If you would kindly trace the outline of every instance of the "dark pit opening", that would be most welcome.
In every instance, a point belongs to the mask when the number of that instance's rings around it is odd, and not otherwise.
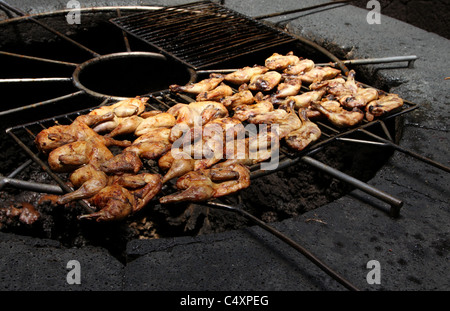
[[[77,216],[85,212],[79,205],[55,206],[44,200],[41,194],[5,186],[0,193],[0,230],[43,238],[54,239],[69,247],[81,247],[85,245],[95,245],[104,247],[121,260],[127,260],[123,255],[127,242],[134,239],[149,239],[213,233],[242,228],[251,224],[240,216],[227,211],[209,208],[199,205],[180,204],[163,206],[155,202],[134,216],[120,223],[101,223],[77,220]],[[245,209],[262,220],[272,222],[300,216],[304,213],[337,199],[352,190],[351,186],[305,164],[300,163],[281,171],[252,181],[252,185],[240,193]],[[86,86],[100,93],[128,96],[142,95],[160,87],[164,89],[168,83],[187,83],[189,75],[184,67],[177,63],[159,63],[155,65],[153,60],[145,58],[128,58],[124,61],[116,59],[87,68],[80,75],[80,80]],[[9,127],[95,106],[102,102],[97,98],[87,94],[54,104],[1,117],[0,142],[1,175],[7,176],[30,158],[22,150],[4,131]],[[363,181],[369,181],[392,155],[392,149],[344,142],[335,142],[313,156],[318,160]],[[12,25],[6,24],[3,36],[8,35],[8,40],[3,41],[1,49],[13,52],[67,60],[81,63],[91,58],[73,48],[67,48],[67,43],[45,32],[32,31],[20,23]],[[94,44],[93,48],[105,55],[124,51],[122,33],[106,22],[112,14],[93,14],[90,21],[85,14],[83,28],[66,30],[73,37],[87,45]],[[3,97],[10,107],[25,105],[79,90],[71,83],[38,85],[1,85]],[[70,76],[73,68],[69,68],[1,56],[2,68],[2,78],[39,76]],[[283,54],[293,49],[295,54],[321,62],[328,60],[307,46],[288,45],[257,53],[225,64],[223,68],[236,68],[246,65],[261,64],[266,57],[275,51]],[[41,215],[40,219],[30,226],[16,218],[6,215],[6,210],[11,207],[21,208],[24,202],[30,203]],[[43,183],[55,183],[38,165],[32,162],[14,178]],[[133,38],[129,38],[132,51],[157,52]],[[143,83],[128,84],[127,75],[138,72],[151,81],[151,86],[143,79]],[[60,30],[68,27],[64,19],[47,18],[50,24]],[[399,120],[392,120],[386,123],[392,135],[398,138]],[[118,67],[126,70],[125,79],[111,81],[104,78],[119,75]],[[109,33],[108,47],[96,40],[104,33]],[[380,128],[373,128],[375,134],[383,135]],[[368,83],[363,76],[357,76],[358,80]],[[368,138],[356,135],[351,138]],[[239,198],[231,197],[231,203]]]

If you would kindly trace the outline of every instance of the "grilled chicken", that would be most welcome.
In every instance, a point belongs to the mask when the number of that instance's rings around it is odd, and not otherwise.
[[[298,95],[292,96],[287,96],[285,103],[279,107],[281,108],[285,107],[289,105],[291,101],[294,103],[294,108],[296,109],[307,108],[313,101],[317,101],[321,99],[324,95],[325,94],[325,90],[320,90],[316,91],[311,91],[303,93]]]
[[[96,212],[79,216],[79,219],[94,219],[98,222],[109,221],[119,221],[137,212],[147,205],[156,195],[162,188],[161,178],[159,174],[155,174],[143,173],[143,174],[128,176],[123,176],[114,180],[112,184],[105,187],[90,199],[89,202],[101,210]]]
[[[143,164],[140,158],[141,153],[134,150],[125,150],[112,158],[104,162],[99,166],[102,171],[108,174],[113,174],[120,175],[126,173],[138,173],[143,166]]]
[[[333,124],[338,127],[350,127],[355,125],[361,122],[364,118],[364,114],[359,108],[355,108],[351,111],[346,110],[342,108],[334,112],[332,112],[326,109],[317,102],[312,102],[311,107],[319,111]]]
[[[170,141],[174,142],[183,135],[183,133],[195,126],[201,126],[216,118],[220,118],[228,116],[228,111],[226,107],[219,102],[209,101],[203,101],[201,102],[195,102],[188,104],[178,104],[170,108],[166,113],[172,114],[176,119],[176,123],[171,132]]]
[[[184,92],[194,94],[199,94],[205,92],[210,91],[217,87],[224,79],[224,75],[218,74],[212,73],[209,78],[201,80],[201,81],[183,86],[178,85],[174,84],[169,86],[170,90],[174,92]]]
[[[283,75],[284,79],[284,81],[278,85],[277,90],[277,91],[274,96],[277,98],[285,98],[285,97],[297,95],[300,90],[302,83],[301,79],[297,76],[293,75]]]
[[[224,168],[214,168],[189,172],[178,179],[176,183],[177,188],[180,192],[160,198],[160,203],[166,204],[171,203],[176,203],[185,201],[200,202],[230,194],[240,190],[246,188],[250,185],[250,174],[248,168],[242,165],[235,165]],[[213,182],[214,175],[219,175],[221,182]],[[230,176],[231,180],[226,180],[226,176]],[[236,179],[236,172],[238,176]]]
[[[280,82],[282,77],[282,75],[276,71],[268,71],[268,72],[258,75],[254,75],[251,79],[248,88],[253,91],[263,91],[265,92],[270,91],[276,87]]]
[[[253,76],[262,74],[266,73],[269,69],[263,66],[256,65],[252,67],[245,67],[237,70],[229,74],[225,75],[224,80],[231,83],[239,85],[245,84],[249,83],[251,79]]]
[[[272,54],[270,57],[265,60],[265,67],[269,68],[269,70],[283,70],[287,68],[289,67],[287,66],[293,65],[299,62],[300,61],[299,57],[295,56],[292,51],[288,53],[286,54],[288,55],[283,55],[276,53]]]
[[[365,108],[366,114],[366,119],[371,122],[375,117],[379,117],[386,113],[398,108],[403,105],[403,100],[396,94],[392,94],[386,93],[388,94],[383,94],[379,96],[378,100],[371,101]]]
[[[302,123],[300,127],[295,130],[290,132],[285,138],[286,144],[291,148],[300,151],[307,147],[310,143],[315,141],[319,139],[321,135],[321,131],[319,127],[314,123],[309,120],[306,114],[306,110],[299,110],[299,115]]]
[[[245,121],[249,118],[262,113],[268,112],[273,110],[273,105],[269,100],[262,98],[262,94],[260,93],[256,95],[255,96],[256,103],[251,105],[240,105],[233,108],[234,112],[233,118],[235,118],[241,121],[241,122]]]
[[[340,100],[341,104],[345,107],[350,108],[361,108],[365,107],[368,103],[377,99],[378,97],[378,92],[376,89],[372,88],[365,88],[359,87],[361,88],[358,88],[355,94],[351,95],[343,96]]]
[[[308,59],[302,59],[295,63],[290,65],[283,71],[285,74],[294,75],[298,75],[303,74],[308,71],[309,71],[314,68],[315,64],[312,60]]]
[[[62,205],[70,202],[76,200],[89,198],[93,196],[97,193],[102,189],[107,186],[108,182],[108,176],[102,171],[93,165],[89,164],[84,166],[83,166],[71,173],[70,177],[70,181],[76,190],[61,196],[58,198],[57,203]]]
[[[239,88],[238,92],[230,96],[228,96],[224,98],[220,101],[228,110],[231,110],[237,106],[242,105],[248,105],[253,104],[255,100],[253,95],[251,91],[248,90],[248,85],[246,84],[242,84]]]
[[[207,91],[200,93],[196,96],[196,101],[200,102],[201,101],[220,101],[224,98],[233,94],[233,91],[230,86],[227,85],[223,83],[220,84],[220,85],[213,89],[209,91]]]
[[[138,97],[122,100],[112,105],[104,106],[93,110],[87,115],[102,115],[106,114],[110,112],[114,113],[115,116],[120,117],[126,117],[134,115],[138,115],[145,111],[145,105],[149,98],[147,97]]]
[[[134,132],[135,136],[142,136],[156,128],[172,128],[176,123],[176,118],[171,114],[166,112],[164,113],[160,113],[141,120],[141,121],[136,128]]]
[[[57,148],[55,150],[51,151],[48,157],[48,163],[53,172],[70,172],[84,165],[89,163],[97,167],[108,160],[114,157],[111,152],[105,145],[91,141],[75,141],[77,142],[70,143]]]
[[[112,138],[103,136],[97,133],[91,128],[79,119],[77,119],[69,125],[56,125],[43,130],[36,135],[35,142],[36,146],[42,153],[47,154],[51,151],[66,144],[78,141],[86,141],[91,140],[97,143],[103,144],[106,146],[115,146],[126,147],[132,144],[127,140],[122,141],[116,140]]]
[[[331,95],[330,95],[325,98],[324,98],[320,101],[320,105],[330,112],[337,112],[341,111],[342,107],[340,103]],[[311,108],[311,106],[307,107],[309,108],[302,108],[305,112],[308,119],[320,119],[325,116],[319,111],[315,109]]]
[[[283,109],[276,109],[272,111],[256,115],[248,119],[249,122],[255,124],[275,124],[278,126],[270,129],[277,132],[279,139],[286,137],[290,132],[295,130],[299,128],[302,124],[293,107],[292,101],[289,108],[289,112]]]
[[[310,84],[310,83],[331,79],[337,76],[341,71],[337,69],[327,66],[323,67],[317,66],[304,73],[299,75],[299,76],[302,81],[302,82]]]

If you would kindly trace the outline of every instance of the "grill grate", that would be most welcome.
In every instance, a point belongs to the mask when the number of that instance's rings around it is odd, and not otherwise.
[[[156,48],[161,52],[174,58],[195,70],[212,66],[228,60],[276,46],[283,45],[295,41],[295,38],[284,32],[261,23],[234,11],[209,1],[203,1],[183,5],[169,7],[149,12],[139,13],[109,20],[121,29]]]

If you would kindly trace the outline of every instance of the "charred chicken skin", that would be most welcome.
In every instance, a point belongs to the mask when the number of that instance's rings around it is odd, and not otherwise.
[[[300,61],[299,57],[295,56],[292,51],[284,55],[283,55],[276,53],[272,54],[270,57],[265,60],[265,67],[266,67],[270,70],[283,70],[294,64],[298,63]]]
[[[225,75],[224,80],[231,83],[239,85],[245,84],[249,83],[252,77],[256,75],[264,74],[265,73],[269,70],[268,68],[263,66],[256,65],[252,67],[245,67],[237,70],[229,74]]]
[[[184,86],[176,85],[177,84],[171,85],[169,87],[171,91],[176,92],[184,92],[194,94],[199,94],[201,93],[210,91],[217,87],[224,79],[225,78],[223,75],[217,74],[211,74],[209,78],[207,79],[202,80],[198,82],[189,84]]]
[[[250,173],[247,167],[240,165],[236,165],[223,168],[212,168],[203,170],[191,171],[177,179],[176,186],[180,192],[160,198],[160,203],[166,204],[171,203],[176,203],[186,201],[197,202],[204,201],[237,192],[242,189],[247,188],[250,184]],[[213,182],[214,176],[221,176],[217,179],[221,182]],[[232,178],[231,180],[227,180],[227,178]]]

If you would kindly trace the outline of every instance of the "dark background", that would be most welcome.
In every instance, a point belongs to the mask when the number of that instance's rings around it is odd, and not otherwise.
[[[450,40],[450,0],[435,0],[431,1],[417,0],[378,0],[381,6],[381,13],[391,17],[408,23],[420,28],[440,35]],[[367,4],[369,0],[354,0],[351,4],[361,8],[366,8]]]

